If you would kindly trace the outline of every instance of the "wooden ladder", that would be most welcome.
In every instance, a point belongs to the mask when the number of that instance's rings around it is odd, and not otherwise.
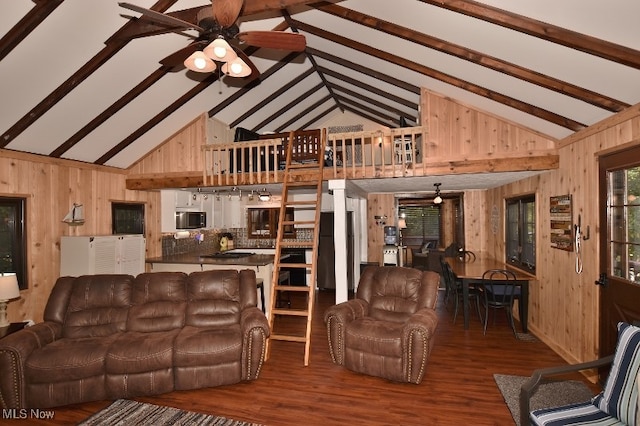
[[[324,130],[320,137],[312,140],[296,140],[295,132],[291,132],[286,149],[286,163],[283,180],[282,197],[279,216],[269,313],[270,339],[267,343],[267,359],[270,353],[270,340],[278,340],[305,343],[304,362],[305,367],[309,364],[311,331],[317,273],[316,268],[317,262],[319,235],[320,211],[322,195],[325,134]],[[282,252],[289,248],[311,249],[310,263],[282,263],[287,254]],[[304,270],[307,278],[306,283],[289,282],[289,285],[282,285],[281,280],[282,267]],[[306,293],[306,306],[302,307],[291,303],[285,308],[278,306],[279,296],[290,296],[296,293]],[[314,220],[296,220],[286,216],[287,208],[302,209],[306,211],[314,211]],[[287,240],[285,230],[303,226],[310,230],[310,238]],[[298,333],[280,333],[277,319],[292,325],[288,328],[296,328]],[[315,200],[295,200],[295,195],[306,190],[306,194],[310,193],[315,188]],[[304,336],[300,334],[302,318],[306,320]],[[303,161],[297,160],[302,157]]]

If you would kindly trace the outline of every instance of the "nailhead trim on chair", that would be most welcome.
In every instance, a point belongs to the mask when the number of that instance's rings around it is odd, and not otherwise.
[[[406,346],[410,349],[413,345],[414,334],[417,332],[422,334],[423,342],[422,356],[422,360],[419,373],[414,383],[418,384],[422,380],[425,369],[426,364],[426,360],[428,356],[427,351],[428,344],[427,341],[427,336],[424,330],[413,330],[409,337],[409,344]],[[412,373],[411,369],[412,365],[412,351],[410,350],[408,352],[408,360],[407,381],[411,383],[411,377]]]
[[[16,364],[15,359],[12,355],[10,351],[2,351],[1,353],[8,353],[10,357],[12,364],[12,371],[14,376],[13,381],[15,385],[13,390],[16,401],[20,404],[19,398],[18,383],[19,379],[17,373],[18,367]],[[1,407],[5,408],[9,408],[3,396],[0,391],[0,401]],[[22,408],[21,406],[16,408]]]
[[[246,380],[250,380],[257,379],[258,377],[264,362],[266,346],[266,336],[263,329],[259,328],[255,328],[248,331],[245,336],[245,340],[247,341],[247,345],[242,345],[248,350],[247,359],[247,373]],[[259,331],[262,337],[262,351],[259,364],[256,370],[255,378],[251,376],[251,371],[252,357],[251,359],[252,351],[252,344],[253,340],[251,337],[252,332],[257,329]]]
[[[343,334],[342,326],[342,322],[338,322],[336,327],[338,331],[338,349],[341,353],[341,356],[339,360],[334,352],[333,347],[331,340],[331,331],[333,327],[331,324],[335,317],[331,316],[327,321],[328,326],[327,329],[327,334],[329,345],[329,349],[332,360],[335,364],[344,365],[343,352],[339,350],[343,347],[343,343],[341,338]]]

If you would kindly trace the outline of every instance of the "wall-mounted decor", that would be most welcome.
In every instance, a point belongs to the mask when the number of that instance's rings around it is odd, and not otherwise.
[[[572,252],[574,244],[572,230],[572,200],[571,195],[563,195],[550,197],[550,207],[551,247]]]

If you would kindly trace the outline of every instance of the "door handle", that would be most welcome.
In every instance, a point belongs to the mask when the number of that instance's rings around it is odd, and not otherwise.
[[[608,282],[607,274],[603,272],[604,273],[600,273],[599,278],[594,284],[602,286],[607,288]]]

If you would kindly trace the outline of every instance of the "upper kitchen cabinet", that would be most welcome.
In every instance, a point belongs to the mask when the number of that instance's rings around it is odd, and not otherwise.
[[[247,230],[249,238],[256,239],[262,238],[267,239],[277,238],[280,208],[247,208]],[[284,230],[285,234],[285,238],[295,238],[296,234],[293,225],[285,225]],[[285,221],[294,221],[294,208],[287,208],[285,214]]]

